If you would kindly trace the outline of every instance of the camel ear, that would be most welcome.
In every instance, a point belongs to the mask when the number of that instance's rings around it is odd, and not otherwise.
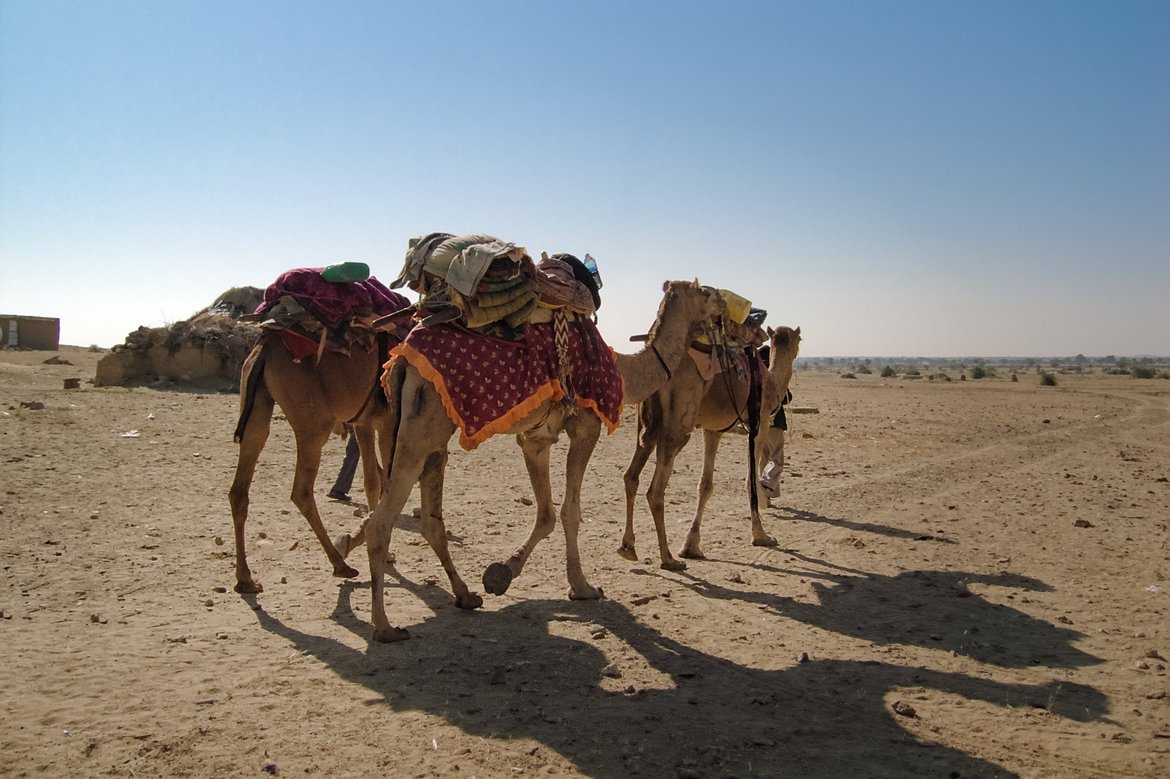
[[[801,330],[799,326],[795,328],[795,333],[799,338]]]
[[[541,254],[541,258],[542,262],[546,261],[550,258],[549,257],[546,251],[542,251]]]
[[[671,281],[667,280],[663,282],[663,291],[664,293],[669,291],[670,287],[670,282]]]
[[[696,276],[693,282],[693,287],[696,288],[701,288],[700,282],[699,281]]]
[[[771,338],[775,333],[775,332],[771,326],[766,326],[766,331],[769,338]]]

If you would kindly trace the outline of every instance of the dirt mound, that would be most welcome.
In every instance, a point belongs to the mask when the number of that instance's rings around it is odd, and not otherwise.
[[[243,361],[259,338],[260,329],[256,324],[238,322],[239,317],[254,310],[262,298],[263,291],[254,287],[235,287],[223,293],[209,306],[182,320],[165,327],[150,328],[142,327],[128,334],[124,343],[115,347],[97,364],[94,386],[122,386],[153,383],[216,384],[226,389],[234,387],[238,381]]]

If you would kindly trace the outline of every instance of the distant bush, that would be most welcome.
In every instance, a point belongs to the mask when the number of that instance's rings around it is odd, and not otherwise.
[[[841,378],[846,379],[855,379],[858,377],[854,373],[850,372],[845,373],[841,374]]]
[[[855,369],[855,373],[859,374],[868,375],[873,373],[869,366],[865,365],[860,365]]]
[[[891,366],[887,365],[880,371],[880,376],[884,378],[890,378],[895,376],[896,372]]]
[[[907,376],[920,376],[920,370],[912,368],[906,371],[905,374]]]
[[[994,368],[979,365],[975,365],[971,371],[971,379],[981,379],[994,376],[995,374]]]
[[[1152,379],[1155,375],[1155,371],[1152,367],[1142,366],[1134,366],[1131,370],[1132,375],[1136,378],[1143,379]]]
[[[1043,372],[1040,376],[1040,386],[1056,386],[1057,382],[1055,376],[1049,372]]]
[[[1126,368],[1119,367],[1115,367],[1110,369],[1106,372],[1110,375],[1129,375],[1130,371]]]

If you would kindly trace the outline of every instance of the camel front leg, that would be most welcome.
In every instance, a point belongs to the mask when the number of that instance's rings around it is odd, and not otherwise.
[[[379,501],[384,485],[384,478],[376,458],[376,445],[373,430],[365,427],[355,427],[353,434],[357,440],[363,474],[363,487],[367,502],[367,510],[372,511]],[[344,533],[333,540],[333,544],[343,559],[347,558],[349,553],[363,544],[365,539],[364,522],[353,534]],[[387,562],[394,562],[392,552]]]
[[[566,465],[565,494],[561,509],[561,520],[566,542],[566,566],[569,585],[569,598],[573,600],[594,600],[604,597],[601,588],[595,588],[589,584],[583,572],[578,543],[578,535],[581,522],[581,490],[586,469],[600,435],[600,421],[594,413],[580,412],[570,419],[565,426],[571,440]]]
[[[483,573],[483,584],[486,591],[495,595],[501,595],[506,592],[513,579],[519,576],[537,543],[551,534],[556,522],[556,514],[552,496],[549,469],[549,453],[551,444],[556,440],[555,433],[551,436],[544,430],[516,435],[521,448],[529,475],[537,508],[536,520],[528,538],[504,563],[492,563]]]
[[[379,463],[388,462],[390,449],[387,435],[380,436],[381,440],[376,443],[373,431],[369,431],[369,441],[363,446],[363,435],[355,429],[363,470],[363,482],[369,511],[377,505],[386,486],[386,474],[390,468],[379,468]],[[353,533],[343,533],[334,539],[333,543],[343,558],[347,558],[349,553],[365,543],[365,522]],[[387,551],[386,563],[394,563],[397,559],[392,551]]]
[[[647,499],[654,522],[660,554],[660,567],[666,570],[677,571],[686,570],[686,564],[674,557],[670,551],[665,529],[665,494],[677,454],[689,440],[689,434],[681,437],[665,437],[659,441],[654,473],[647,494]]]
[[[780,475],[784,462],[784,431],[778,428],[766,427],[762,430],[757,443],[761,450],[757,459],[757,484],[765,499],[765,507],[771,507],[771,497],[777,493]],[[752,545],[757,546],[772,547],[778,544],[764,529],[758,506],[751,511],[751,525]],[[748,482],[748,497],[750,506],[752,484]]]
[[[765,506],[771,509],[773,500],[778,498],[780,479],[785,463],[785,431],[779,428],[768,427],[761,433],[761,453],[758,471],[761,490],[765,500]]]
[[[625,559],[636,562],[638,560],[635,543],[634,514],[641,473],[655,447],[655,441],[647,435],[648,431],[644,426],[641,414],[639,414],[638,427],[635,450],[624,476],[626,516],[625,528],[618,554]]]
[[[297,451],[295,471],[291,499],[308,522],[333,567],[333,575],[340,578],[352,578],[358,576],[358,571],[346,563],[344,558],[334,545],[327,533],[319,513],[314,494],[314,487],[320,464],[322,450],[331,432],[330,427],[317,430],[297,430]]]
[[[250,486],[253,480],[256,466],[269,434],[274,403],[273,398],[261,387],[257,390],[251,414],[241,438],[237,464],[233,481],[229,491],[229,500],[233,521],[235,552],[236,584],[233,590],[242,594],[256,594],[263,591],[263,585],[253,578],[246,557],[245,527],[250,503]]]
[[[703,436],[704,446],[704,460],[702,473],[699,485],[695,516],[679,556],[690,559],[706,559],[701,549],[701,522],[705,507],[714,490],[713,483],[714,466],[722,435],[719,431],[704,430]]]

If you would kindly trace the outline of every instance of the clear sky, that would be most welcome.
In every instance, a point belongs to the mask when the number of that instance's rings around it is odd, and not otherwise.
[[[1170,355],[1170,3],[1163,0],[916,0],[786,1],[493,0],[481,2],[0,0],[0,313],[61,317],[62,343],[112,346],[134,329],[185,319],[232,285],[265,286],[286,269],[360,259],[387,283],[397,275],[410,237],[434,231],[489,233],[539,251],[593,254],[604,277],[601,332],[620,351],[652,321],[665,279],[690,278],[735,290],[769,312],[768,323],[802,326],[804,355]]]

